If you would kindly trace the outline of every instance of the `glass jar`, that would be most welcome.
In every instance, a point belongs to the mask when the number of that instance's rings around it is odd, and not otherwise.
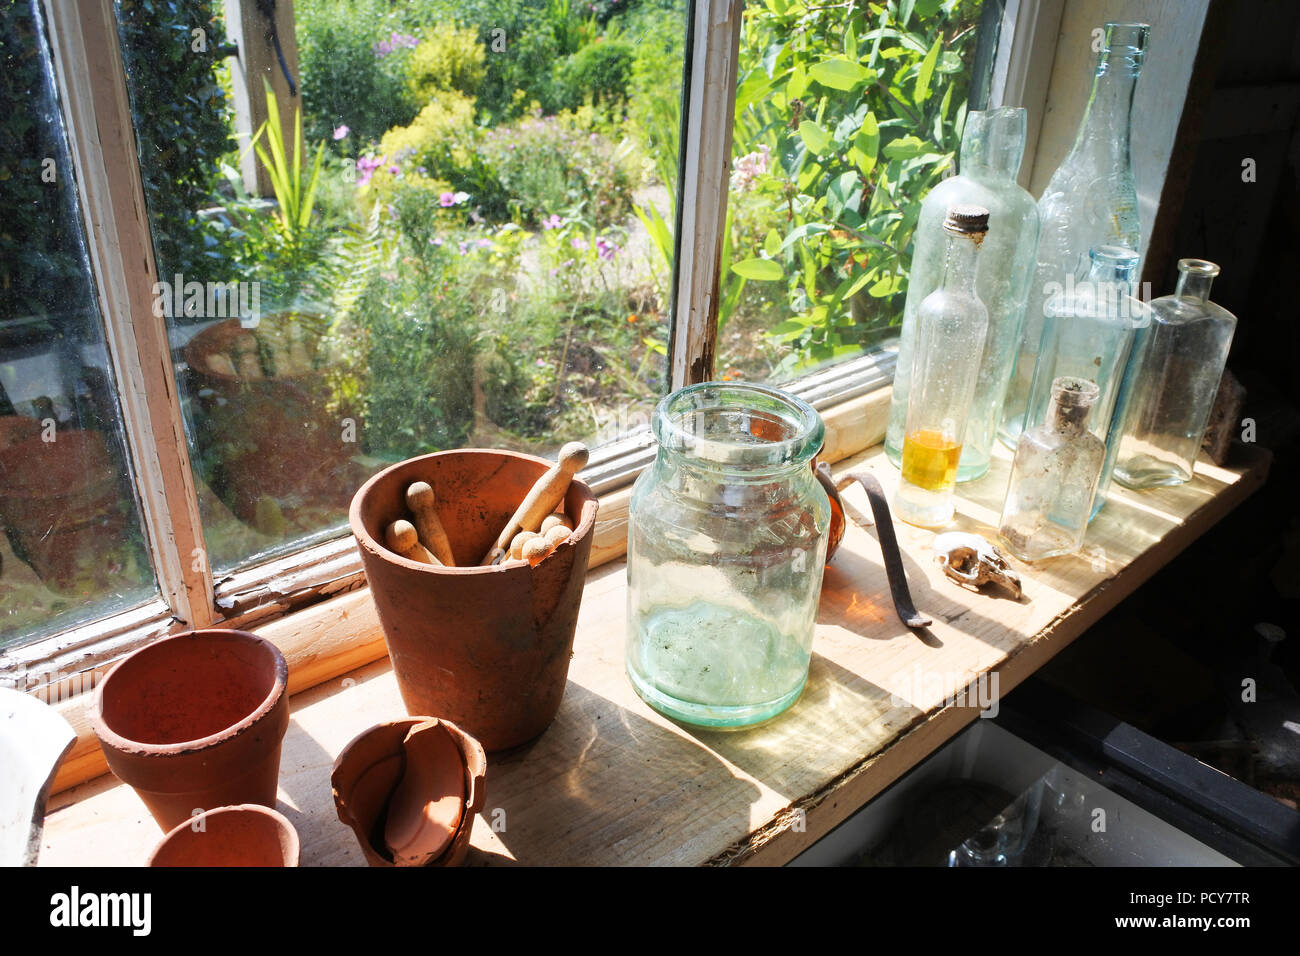
[[[1130,488],[1142,488],[1183,483],[1191,479],[1228,355],[1237,320],[1231,313],[1207,299],[1211,285],[1220,268],[1214,263],[1197,259],[1181,259],[1178,264],[1180,274],[1175,293],[1151,301],[1152,321],[1142,361],[1116,418],[1120,436],[1114,478]]]
[[[976,292],[976,272],[981,243],[988,229],[989,215],[986,208],[973,205],[951,206],[942,227],[945,235],[944,260],[939,286],[923,300],[917,311],[916,335],[901,460],[901,477],[894,501],[894,511],[899,519],[924,527],[942,526],[954,517],[953,495],[966,427],[974,397],[988,325],[988,313]]]
[[[1148,45],[1150,28],[1147,24],[1107,22],[1090,93],[1073,147],[1052,175],[1039,200],[1040,229],[1035,273],[1027,304],[1016,363],[1006,396],[999,437],[1012,449],[1022,428],[1040,423],[1025,415],[1043,329],[1044,306],[1053,286],[1080,279],[1089,267],[1089,251],[1099,245],[1118,245],[1137,251],[1141,248],[1139,213],[1130,144],[1134,95]],[[1046,404],[1046,388],[1037,411],[1042,412]]]
[[[810,405],[777,389],[747,384],[707,383],[684,388],[659,402],[651,423],[658,446],[657,461],[636,480],[629,507],[627,672],[636,690],[651,706],[673,718],[696,725],[718,728],[749,726],[777,715],[798,699],[807,678],[827,545],[831,504],[809,465],[825,439],[822,419]]]
[[[957,471],[958,483],[978,479],[987,472],[1004,399],[1017,352],[1038,239],[1038,211],[1033,197],[1016,182],[1026,140],[1026,110],[1008,107],[968,113],[962,137],[958,174],[939,183],[927,195],[921,206],[897,357],[885,450],[892,463],[901,465],[918,311],[923,300],[938,287],[943,274],[945,242],[942,224],[950,205],[973,204],[989,209],[989,228],[982,243],[976,277],[976,293],[988,312],[988,332]]]
[[[999,527],[1000,536],[1014,555],[1028,562],[1075,552],[1082,547],[1106,451],[1104,442],[1088,429],[1088,420],[1101,391],[1095,383],[1084,379],[1061,377],[1053,381],[1047,421],[1020,435]]]

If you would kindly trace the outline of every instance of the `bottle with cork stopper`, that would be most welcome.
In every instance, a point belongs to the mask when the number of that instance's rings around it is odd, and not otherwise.
[[[899,519],[924,527],[939,527],[953,519],[953,495],[969,411],[972,406],[988,327],[988,312],[976,293],[976,266],[981,243],[988,230],[989,211],[973,203],[950,206],[942,226],[945,236],[942,273],[938,287],[923,300],[918,310],[901,464],[901,477],[894,507]]]
[[[1106,453],[1106,444],[1089,429],[1089,418],[1095,409],[1101,390],[1096,383],[1082,378],[1063,376],[1053,380],[1046,421],[1022,434],[1018,443],[998,532],[1012,553],[1023,560],[1032,561],[1077,552],[1082,547]]]

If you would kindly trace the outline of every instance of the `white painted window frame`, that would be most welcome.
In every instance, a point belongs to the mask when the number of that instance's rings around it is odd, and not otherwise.
[[[42,0],[58,75],[59,95],[76,165],[80,204],[98,287],[147,536],[160,584],[161,597],[142,606],[0,652],[0,675],[28,689],[52,692],[86,672],[98,674],[112,661],[164,633],[198,625],[253,626],[362,586],[364,580],[353,541],[344,536],[214,580],[196,556],[203,553],[203,535],[164,322],[149,308],[156,271],[111,0]],[[737,54],[744,0],[694,0],[688,10],[693,41],[684,98],[678,249],[670,362],[672,388],[713,377],[719,257],[726,209]],[[1008,0],[993,78],[993,102],[1028,106],[1032,117],[1044,109],[1064,0]],[[886,349],[808,375],[787,387],[823,411],[892,383],[894,354]],[[643,427],[597,449],[583,476],[599,495],[626,485],[653,457],[653,440]],[[228,13],[244,0],[227,0]]]

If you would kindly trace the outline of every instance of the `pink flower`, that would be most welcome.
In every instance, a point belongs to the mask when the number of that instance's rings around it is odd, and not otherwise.
[[[596,239],[596,246],[599,257],[606,260],[612,260],[621,248],[616,244],[603,238]]]
[[[455,202],[454,193],[447,191],[441,193],[439,198],[440,204],[443,208],[454,206]]]
[[[337,141],[341,140],[349,134],[350,130],[346,123],[335,128],[333,132],[333,139]]]
[[[580,237],[573,237],[570,241],[571,247],[578,250],[586,250],[588,247],[588,243]]]
[[[557,214],[552,214],[551,216],[544,220],[542,224],[544,229],[551,230],[560,228],[563,224],[563,219]]]

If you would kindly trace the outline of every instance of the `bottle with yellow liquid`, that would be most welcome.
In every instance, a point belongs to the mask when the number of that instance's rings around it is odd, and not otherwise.
[[[901,461],[901,478],[893,509],[901,520],[927,528],[948,524],[954,513],[953,496],[968,416],[972,407],[989,323],[987,311],[975,289],[977,256],[988,229],[989,213],[985,207],[963,204],[950,207],[943,225],[946,240],[943,271],[938,287],[921,302],[918,312]]]

